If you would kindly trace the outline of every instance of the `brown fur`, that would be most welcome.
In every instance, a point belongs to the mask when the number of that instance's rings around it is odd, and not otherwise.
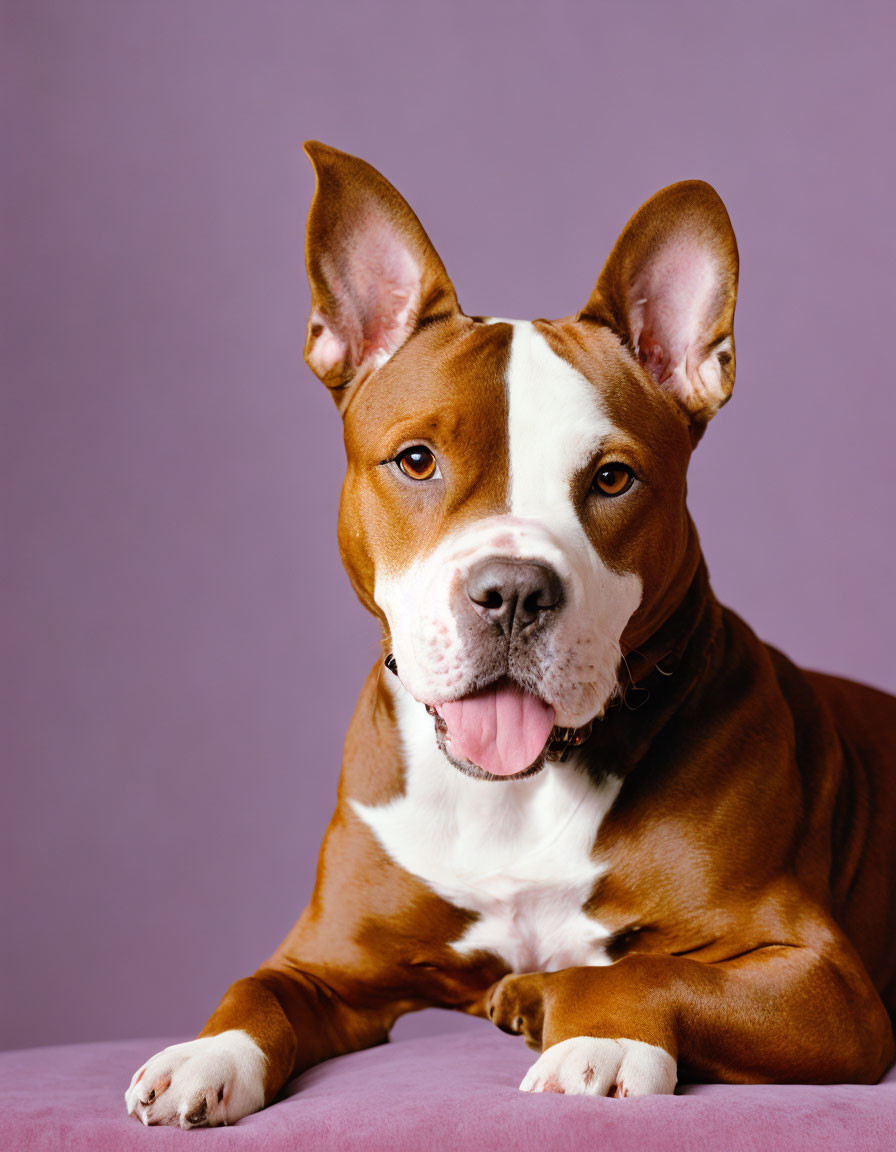
[[[693,1075],[723,1081],[875,1081],[895,1056],[891,1017],[896,1008],[896,700],[859,684],[799,671],[714,599],[685,501],[685,473],[692,448],[733,382],[733,349],[718,356],[724,395],[716,402],[674,398],[633,353],[626,290],[671,229],[708,236],[723,271],[698,357],[710,357],[732,331],[737,251],[722,204],[707,185],[689,184],[657,194],[623,232],[581,316],[537,324],[550,346],[597,386],[620,435],[601,456],[631,465],[643,482],[635,500],[589,504],[594,462],[584,461],[576,496],[590,539],[610,566],[642,577],[644,600],[624,633],[619,698],[596,725],[585,751],[594,773],[615,772],[626,780],[594,847],[606,868],[585,909],[610,930],[613,965],[515,976],[497,955],[462,956],[451,948],[473,919],[389,860],[348,802],[382,803],[402,792],[404,771],[391,699],[378,666],[365,684],[346,742],[338,806],[325,838],[312,902],[283,944],[256,975],[233,986],[202,1034],[243,1027],[269,1056],[267,1099],[272,1099],[289,1076],[329,1056],[382,1042],[398,1015],[431,1004],[485,1015],[540,1048],[580,1034],[637,1039],[664,1047]],[[385,365],[373,373],[360,335],[345,340],[356,351],[326,377],[344,414],[348,467],[338,528],[342,555],[359,598],[374,613],[374,575],[433,549],[449,526],[504,509],[508,470],[503,385],[510,329],[462,316],[443,267],[407,204],[368,165],[314,145],[319,184],[309,223],[309,271],[315,303],[336,331],[345,321],[325,252],[341,267],[346,228],[374,198],[383,217],[396,222],[426,269],[413,335]],[[404,445],[421,442],[438,447],[453,471],[445,502],[406,492],[379,465]]]

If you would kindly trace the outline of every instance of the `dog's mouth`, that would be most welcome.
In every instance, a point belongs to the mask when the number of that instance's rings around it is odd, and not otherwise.
[[[476,778],[494,780],[515,780],[536,774],[543,767],[554,727],[554,710],[551,705],[524,690],[511,680],[504,678],[458,700],[427,706],[434,718],[436,737],[439,747],[456,768]]]

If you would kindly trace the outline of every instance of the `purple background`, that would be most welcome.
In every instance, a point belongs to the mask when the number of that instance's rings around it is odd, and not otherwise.
[[[335,406],[299,359],[308,302],[300,245],[313,180],[299,142],[313,136],[368,158],[406,194],[436,243],[468,312],[560,316],[582,304],[617,233],[637,206],[663,184],[697,175],[715,184],[729,207],[742,253],[736,398],[712,426],[693,463],[691,500],[718,593],[797,660],[896,689],[892,620],[894,451],[893,5],[886,3],[469,3],[20,3],[2,5],[3,129],[0,412],[2,722],[0,1046],[195,1031],[230,981],[251,971],[276,945],[309,894],[318,844],[333,803],[343,732],[377,641],[340,568],[334,530],[343,455]],[[399,1029],[444,1027],[430,1015]]]

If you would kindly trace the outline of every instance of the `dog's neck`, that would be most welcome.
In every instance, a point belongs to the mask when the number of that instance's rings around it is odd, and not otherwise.
[[[618,692],[608,705],[602,717],[595,722],[590,736],[583,748],[584,758],[602,772],[627,775],[644,757],[670,719],[692,693],[699,690],[722,626],[722,609],[711,588],[706,563],[698,552],[698,563],[684,595],[656,631],[635,649],[630,649],[621,663]]]

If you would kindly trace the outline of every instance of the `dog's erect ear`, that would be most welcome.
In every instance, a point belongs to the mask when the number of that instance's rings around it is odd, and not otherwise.
[[[307,364],[331,390],[339,409],[344,407],[352,381],[377,369],[390,358],[420,324],[459,310],[455,292],[440,259],[413,211],[388,181],[366,162],[317,142],[307,142],[304,148],[314,167],[317,181],[306,228],[306,267],[313,297],[304,353]]]
[[[687,181],[663,189],[644,204],[628,223],[616,243],[580,316],[596,319],[617,331],[655,382],[672,394],[689,414],[698,432],[731,395],[735,373],[733,326],[738,274],[738,252],[727,211],[717,193],[703,181]]]

